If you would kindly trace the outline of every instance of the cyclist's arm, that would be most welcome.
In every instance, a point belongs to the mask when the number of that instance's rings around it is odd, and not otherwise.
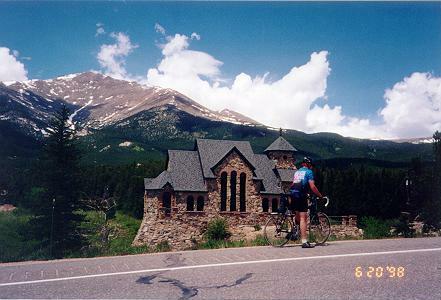
[[[314,180],[309,180],[309,185],[311,190],[314,194],[320,198],[323,198],[322,194],[319,191],[314,182]]]

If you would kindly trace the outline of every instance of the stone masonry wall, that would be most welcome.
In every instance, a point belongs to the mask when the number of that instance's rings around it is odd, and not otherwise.
[[[247,163],[237,153],[233,152],[213,171],[217,178],[205,181],[208,191],[204,193],[190,192],[175,192],[171,186],[166,186],[163,191],[146,191],[144,199],[144,216],[139,230],[132,245],[146,245],[153,246],[166,240],[173,250],[180,250],[192,248],[195,242],[202,241],[208,222],[219,217],[226,219],[233,234],[232,239],[241,239],[244,234],[242,228],[251,230],[256,223],[263,227],[268,215],[262,211],[262,198],[275,199],[280,197],[276,195],[259,195],[260,181],[253,180],[253,172]],[[232,171],[237,171],[236,204],[236,211],[229,211],[230,205],[230,184],[228,179],[227,190],[227,211],[220,212],[221,203],[220,190],[221,172],[227,172],[229,180]],[[351,216],[342,219],[342,225],[333,225],[332,230],[336,236],[356,236],[360,234],[356,224],[356,216]],[[240,173],[246,173],[246,212],[240,212]],[[194,197],[195,207],[199,196],[204,197],[204,206],[203,211],[187,211],[187,198],[190,194]],[[168,214],[163,206],[162,199],[164,193],[171,193],[171,208]],[[271,200],[268,207],[271,212]]]
[[[295,157],[294,159],[294,155],[292,152],[272,151],[268,153],[268,157],[276,162],[276,166],[277,168],[286,169],[295,169],[296,167],[294,163]]]
[[[195,242],[201,241],[204,233],[207,227],[208,222],[218,217],[226,218],[230,228],[234,228],[240,225],[248,225],[253,226],[257,224],[262,225],[267,217],[267,213],[263,213],[262,208],[262,198],[259,192],[261,182],[253,180],[253,174],[251,169],[236,152],[232,152],[214,171],[216,179],[207,180],[207,185],[208,193],[175,192],[170,188],[163,191],[146,191],[144,201],[144,217],[138,233],[133,242],[134,245],[140,245],[147,244],[152,246],[166,240],[172,248],[176,250],[191,248]],[[232,171],[237,171],[236,204],[237,211],[229,211],[230,205],[230,186],[228,182],[227,186],[227,211],[220,212],[220,177],[222,172],[227,172],[228,178]],[[240,173],[246,173],[246,212],[239,212],[240,205],[239,190],[240,192]],[[195,200],[195,205],[198,196],[204,196],[204,208],[202,212],[192,211],[187,211],[187,198],[191,194]],[[162,196],[164,192],[171,192],[172,196],[172,207],[170,215],[166,217],[162,204]]]

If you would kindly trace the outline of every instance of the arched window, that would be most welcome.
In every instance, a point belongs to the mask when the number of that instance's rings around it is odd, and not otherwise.
[[[262,208],[263,212],[268,212],[269,208],[269,202],[268,198],[263,198],[262,201]]]
[[[189,195],[187,198],[187,209],[185,210],[190,211],[194,211],[194,199],[192,195]]]
[[[165,216],[170,216],[171,212],[171,193],[169,192],[164,192],[162,198],[162,206],[164,210]]]
[[[278,208],[279,204],[278,206],[278,200],[277,198],[273,198],[272,201],[272,212],[277,212]]]
[[[199,196],[197,199],[197,211],[203,211],[204,207],[204,198],[203,196]]]
[[[221,201],[220,210],[222,211],[226,211],[227,195],[227,174],[226,172],[222,172],[221,177],[221,187],[220,191]]]
[[[245,173],[241,173],[240,176],[240,210],[241,212],[245,212],[246,210],[246,175]]]
[[[237,177],[237,173],[236,171],[232,171],[231,173],[230,184],[230,211],[236,211],[236,189]]]

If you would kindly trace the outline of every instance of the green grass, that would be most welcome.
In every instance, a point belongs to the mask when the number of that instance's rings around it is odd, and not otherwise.
[[[17,209],[12,212],[0,212],[0,262],[8,262],[35,259],[43,259],[47,257],[48,249],[38,249],[39,241],[31,240],[25,236],[29,228],[29,220],[31,219],[31,215],[19,209]]]
[[[107,226],[109,233],[108,242],[104,242],[100,233],[104,223],[104,219],[102,215],[96,212],[87,212],[85,222],[83,223],[83,227],[88,233],[87,237],[89,244],[88,248],[75,255],[86,256],[96,256],[136,254],[150,252],[150,249],[146,246],[132,246],[131,244],[139,228],[141,221],[127,215],[117,212],[114,218],[108,221]]]
[[[212,249],[227,248],[231,248],[242,247],[246,246],[246,242],[243,240],[236,241],[220,240],[214,240],[210,239],[208,240],[203,242],[199,244],[197,248],[200,249]]]

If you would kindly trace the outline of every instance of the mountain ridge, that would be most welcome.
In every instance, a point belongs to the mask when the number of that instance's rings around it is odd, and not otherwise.
[[[262,151],[279,135],[279,129],[268,127],[232,110],[212,111],[174,90],[144,86],[134,82],[119,80],[93,72],[68,75],[46,80],[0,83],[0,127],[3,131],[0,140],[14,149],[23,149],[22,153],[27,153],[24,145],[29,146],[29,140],[22,135],[41,141],[48,133],[49,120],[64,103],[72,112],[70,120],[81,128],[79,134],[89,152],[90,161],[100,160],[100,156],[109,156],[101,161],[109,162],[118,161],[122,163],[154,157],[162,157],[168,149],[191,149],[195,138],[232,139],[249,140],[257,152]],[[421,145],[414,145],[410,143],[398,143],[386,140],[371,140],[344,137],[335,133],[317,133],[309,134],[294,130],[284,130],[284,136],[303,154],[325,159],[348,157],[398,161],[408,160],[413,156],[419,156],[430,160],[431,148],[429,144]],[[122,155],[121,159],[116,157]]]

